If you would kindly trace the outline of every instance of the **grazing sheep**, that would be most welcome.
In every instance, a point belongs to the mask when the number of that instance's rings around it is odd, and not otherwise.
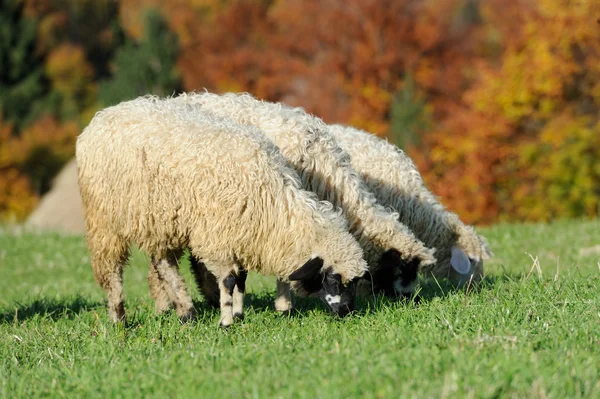
[[[340,207],[350,223],[350,230],[363,248],[375,290],[390,295],[410,295],[414,293],[414,285],[418,267],[435,263],[434,252],[417,239],[407,227],[398,222],[397,216],[379,205],[374,196],[351,166],[350,157],[339,147],[322,120],[308,114],[299,108],[290,109],[281,104],[260,101],[248,94],[233,94],[191,93],[172,98],[172,103],[201,105],[203,109],[221,116],[229,117],[242,124],[256,126],[279,148],[286,159],[300,175],[305,189],[315,192],[319,198]],[[277,303],[282,304],[277,310],[287,311],[292,304],[284,285],[279,286]],[[193,267],[201,263],[193,262],[192,269],[198,277],[206,274]],[[209,302],[215,302],[217,298],[209,298]],[[204,292],[208,298],[211,293]],[[199,285],[202,292],[203,283]]]
[[[221,311],[220,326],[230,326],[235,316],[242,316],[243,291],[235,285],[237,276],[246,269],[276,276],[283,281],[293,281],[293,287],[303,294],[312,294],[327,300],[331,310],[342,316],[352,310],[355,282],[368,270],[360,246],[347,230],[347,221],[326,202],[318,202],[315,195],[302,189],[299,177],[286,163],[278,149],[255,128],[240,125],[226,118],[220,118],[191,105],[186,107],[152,97],[143,97],[104,109],[98,113],[77,140],[76,153],[80,186],[86,223],[88,246],[95,277],[108,295],[109,315],[114,322],[125,319],[122,275],[130,244],[134,242],[151,257],[150,283],[162,287],[156,298],[159,310],[164,310],[164,303],[174,302],[178,316],[185,320],[195,316],[192,301],[178,268],[177,260],[187,247],[195,257],[205,261],[218,283]]]
[[[472,281],[479,281],[483,276],[483,260],[491,257],[492,253],[485,238],[477,234],[473,228],[462,223],[457,215],[447,210],[426,187],[416,167],[410,158],[396,146],[362,130],[340,125],[331,125],[330,131],[335,137],[339,145],[351,156],[353,168],[358,172],[375,195],[380,203],[391,208],[399,214],[399,220],[411,229],[417,238],[436,250],[437,264],[425,266],[422,271],[438,277],[446,277],[456,284]]]

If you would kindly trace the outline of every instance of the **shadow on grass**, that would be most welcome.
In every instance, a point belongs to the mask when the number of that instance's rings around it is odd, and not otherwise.
[[[462,293],[472,295],[491,290],[503,282],[512,282],[520,280],[522,276],[505,275],[486,277],[481,283],[458,287],[446,280],[440,281],[429,279],[420,281],[419,304],[411,299],[397,299],[384,297],[380,295],[372,295],[357,298],[356,309],[352,314],[360,316],[378,311],[387,306],[395,306],[399,301],[404,302],[404,306],[410,307],[428,303],[436,298],[443,298]],[[293,295],[294,308],[286,317],[299,318],[312,317],[313,310],[318,313],[329,314],[327,306],[320,300],[316,298],[306,298]],[[265,312],[276,313],[274,303],[275,299],[274,292],[266,291],[245,293],[244,308],[246,312],[250,309],[257,313]],[[105,311],[105,303],[90,303],[78,297],[73,308],[63,304],[47,310],[41,309],[41,314],[52,313],[54,318],[59,318],[64,313],[90,310],[100,307]],[[204,299],[196,299],[193,303],[197,313],[197,319],[195,323],[211,323],[220,313],[219,308],[211,306]],[[138,325],[146,323],[149,314],[155,315],[150,301],[150,305],[146,304],[136,310],[128,309],[128,326],[136,329]],[[164,314],[155,316],[169,324],[176,317],[173,309]],[[13,320],[13,314],[0,315],[0,322]],[[35,307],[36,302],[30,306]],[[22,315],[19,319],[25,318]]]
[[[361,315],[378,310],[383,306],[393,305],[398,302],[404,302],[406,306],[417,306],[431,301],[436,298],[442,298],[461,293],[471,295],[494,289],[498,283],[521,280],[524,276],[508,275],[488,276],[482,282],[468,285],[460,286],[453,285],[449,280],[436,281],[432,279],[420,280],[419,299],[418,303],[411,299],[388,298],[381,295],[372,295],[357,297],[355,315]],[[302,318],[315,311],[326,314],[330,313],[327,307],[320,299],[301,297],[293,295],[294,310],[288,316],[296,318]],[[246,293],[244,303],[245,310],[252,308],[256,312],[276,312],[274,304],[275,299],[274,293],[267,291],[262,291],[257,293]],[[213,316],[219,313],[218,307],[212,307],[203,301],[195,301],[194,304],[197,310]]]
[[[460,293],[471,294],[476,294],[493,289],[499,283],[519,280],[523,278],[522,276],[503,275],[501,276],[486,276],[481,282],[461,285],[459,286],[453,284],[448,280],[443,280],[437,281],[434,279],[426,279],[420,281],[420,285],[419,295],[421,302],[427,302],[432,300],[435,298],[441,298]]]
[[[276,312],[274,304],[275,300],[274,294],[267,291],[263,291],[256,293],[246,293],[244,299],[244,309],[246,310],[251,308],[256,312]],[[299,297],[294,295],[293,298],[294,307],[293,311],[289,313],[289,316],[294,317],[300,317],[310,311],[315,310],[321,311],[327,313],[328,311],[327,306],[318,299],[314,298]],[[218,314],[220,310],[218,307],[213,307],[203,301],[194,301],[194,305],[198,312],[202,312],[214,315]]]
[[[457,294],[474,295],[494,289],[499,283],[517,281],[523,278],[522,276],[501,275],[503,276],[486,276],[484,280],[478,283],[469,284],[460,286],[455,285],[446,279],[438,281],[431,279],[421,279],[418,286],[418,299],[384,297],[383,295],[370,295],[357,298],[357,314],[361,314],[367,311],[376,311],[382,306],[395,304],[399,302],[405,304],[405,306],[417,306],[428,303],[437,298],[443,299]]]
[[[82,297],[78,296],[73,298],[55,299],[37,299],[30,303],[25,304],[15,303],[6,312],[0,313],[0,324],[8,324],[16,322],[21,322],[39,316],[55,321],[59,319],[70,318],[77,314],[104,307],[103,302],[92,301]]]
[[[314,311],[325,314],[329,314],[329,310],[326,304],[318,298],[306,297],[300,297],[293,294],[292,300],[293,304],[293,308],[291,312],[282,314],[282,316],[297,318],[302,318],[308,315]],[[260,311],[277,312],[274,305],[275,299],[274,295],[266,293],[259,294],[248,294],[248,302],[244,301],[256,311]]]

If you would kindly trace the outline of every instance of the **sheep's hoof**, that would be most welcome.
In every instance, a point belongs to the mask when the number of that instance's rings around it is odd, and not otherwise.
[[[196,313],[192,311],[189,312],[179,317],[179,319],[182,324],[187,324],[185,323],[191,322],[196,320]]]
[[[278,312],[283,313],[291,311],[293,309],[293,305],[291,301],[287,298],[277,298],[275,301],[275,310]]]
[[[108,314],[109,312],[109,317],[113,323],[125,325],[126,323],[126,318],[125,314],[124,305],[125,304],[121,303],[114,307],[109,307]]]
[[[169,302],[158,302],[157,300],[155,307],[155,311],[156,315],[162,315],[168,312],[172,308],[172,304]]]
[[[219,327],[224,330],[226,331],[231,327],[232,323],[228,324],[221,322],[219,322]]]
[[[245,317],[243,313],[235,313],[233,316],[233,318],[238,320],[243,321]]]

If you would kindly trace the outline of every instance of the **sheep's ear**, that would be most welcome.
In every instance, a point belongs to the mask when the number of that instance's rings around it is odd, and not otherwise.
[[[467,255],[461,249],[454,245],[451,250],[451,262],[450,260],[451,265],[458,273],[463,274],[468,274],[471,269],[471,263]]]
[[[292,273],[288,278],[292,281],[307,280],[315,277],[319,272],[323,266],[324,262],[322,258],[318,257],[315,257],[306,262],[304,265]]]

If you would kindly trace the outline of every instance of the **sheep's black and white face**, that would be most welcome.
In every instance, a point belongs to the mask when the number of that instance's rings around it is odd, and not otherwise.
[[[419,264],[417,259],[407,262],[402,259],[398,251],[392,249],[383,253],[376,271],[371,275],[372,283],[372,288],[375,293],[381,293],[386,296],[391,297],[410,297],[414,294]]]
[[[331,268],[327,268],[323,270],[323,259],[316,257],[308,261],[308,262],[289,276],[290,280],[295,282],[293,286],[297,293],[302,296],[318,297],[325,303],[333,314],[342,317],[353,311],[355,306],[356,282],[352,281],[346,285],[343,284],[341,276],[333,272]]]

